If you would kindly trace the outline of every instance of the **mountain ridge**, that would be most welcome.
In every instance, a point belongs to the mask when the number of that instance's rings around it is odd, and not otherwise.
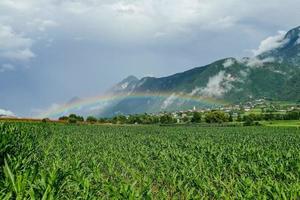
[[[199,66],[185,71],[162,77],[148,77],[138,78],[132,75],[127,77],[115,85],[106,92],[106,96],[111,97],[108,101],[100,102],[94,105],[90,108],[84,108],[83,112],[86,116],[90,114],[102,117],[109,117],[121,114],[153,113],[165,111],[185,110],[195,108],[216,108],[222,106],[223,102],[230,104],[238,104],[262,98],[277,101],[287,101],[300,102],[300,26],[272,39],[273,44],[267,44],[275,47],[252,57],[246,57],[239,59],[233,57],[223,58],[215,61],[203,66]],[[71,102],[77,102],[78,98],[74,98]]]
[[[275,100],[290,101],[300,101],[300,95],[300,79],[299,81],[300,74],[300,26],[289,31],[281,38],[277,42],[277,47],[251,58],[249,57],[238,59],[231,57],[220,59],[209,64],[182,72],[176,73],[172,75],[159,78],[153,77],[146,77],[139,79],[133,76],[130,76],[114,86],[110,93],[113,95],[127,94],[128,97],[139,93],[151,94],[152,93],[163,93],[167,92],[171,94],[187,94],[193,96],[206,97],[218,99],[234,104],[260,98],[266,98]],[[168,97],[164,100],[155,100],[147,98],[143,99],[131,99],[126,97],[106,109],[98,115],[110,116],[117,113],[130,114],[144,112],[155,112],[165,110],[180,109],[179,103],[175,101],[171,104],[162,109],[162,106]],[[193,103],[189,101],[190,106],[191,108]],[[126,87],[123,86],[126,81]]]

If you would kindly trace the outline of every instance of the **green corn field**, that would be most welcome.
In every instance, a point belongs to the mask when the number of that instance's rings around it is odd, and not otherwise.
[[[300,199],[300,129],[294,128],[264,127],[199,127],[141,126],[69,125],[44,123],[1,123],[0,128],[0,199],[131,199]]]

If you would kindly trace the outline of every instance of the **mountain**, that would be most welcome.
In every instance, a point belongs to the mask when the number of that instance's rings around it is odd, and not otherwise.
[[[219,105],[217,101],[233,104],[255,99],[264,98],[283,101],[300,101],[300,26],[289,31],[281,38],[276,41],[275,47],[254,57],[241,59],[231,58],[221,59],[208,65],[195,68],[184,72],[161,78],[150,77],[146,77],[139,79],[133,76],[130,76],[114,86],[108,93],[115,96],[125,96],[115,101],[102,110],[98,115],[103,116],[111,116],[117,114],[129,114],[147,112],[157,112],[167,110],[173,110],[190,109],[195,106],[200,107],[215,107]],[[192,100],[198,97],[204,98],[203,102]],[[188,95],[188,98],[181,97]]]
[[[110,117],[119,114],[153,113],[165,111],[186,110],[195,108],[214,108],[219,107],[225,104],[237,104],[249,101],[263,98],[278,101],[285,101],[300,102],[300,26],[280,35],[280,36],[267,41],[267,48],[261,48],[258,55],[254,57],[238,59],[231,57],[218,60],[210,64],[172,75],[160,78],[152,77],[146,77],[139,79],[134,76],[129,76],[111,88],[104,96],[104,98],[98,97],[87,99],[81,99],[75,96],[63,106],[68,108],[63,114],[74,113],[86,116],[91,115],[106,117]]]
[[[109,94],[120,94],[129,93],[133,91],[135,87],[139,80],[137,77],[130,75],[132,76],[129,76],[119,83],[117,84],[108,91]]]
[[[288,63],[294,65],[299,66],[300,62],[300,26],[298,27],[293,29],[287,32],[283,38],[278,41],[277,40],[278,46],[278,47],[266,52],[258,56],[262,59],[269,57],[276,59],[276,61],[281,62]]]

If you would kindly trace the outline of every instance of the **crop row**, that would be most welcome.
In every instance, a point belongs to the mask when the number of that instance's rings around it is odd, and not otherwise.
[[[250,199],[264,199],[277,198],[296,199],[300,197],[300,130],[295,128],[252,127],[171,127],[149,126],[120,126],[68,125],[18,123],[12,124],[0,125],[1,137],[1,154],[2,158],[0,180],[0,199],[113,199]]]

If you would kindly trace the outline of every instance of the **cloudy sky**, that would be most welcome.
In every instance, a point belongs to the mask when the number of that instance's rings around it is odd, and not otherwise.
[[[261,47],[266,46],[266,38],[272,35],[276,35],[300,25],[300,0],[151,0],[0,0],[0,113],[12,114],[12,112],[19,116],[34,116],[39,112],[54,105],[64,103],[74,96],[87,97],[101,94],[113,85],[129,75],[134,75],[138,77],[149,76],[165,76],[209,63],[217,59],[232,56],[237,57],[250,56],[262,50],[257,47],[265,40]]]

